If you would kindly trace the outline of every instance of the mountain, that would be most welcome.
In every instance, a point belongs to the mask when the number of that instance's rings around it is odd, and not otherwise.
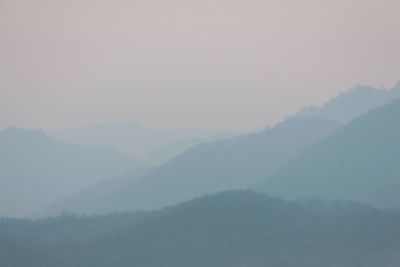
[[[34,221],[26,220],[0,219],[0,266],[21,267],[107,267],[111,266],[126,267],[130,266],[153,267],[204,267],[280,266],[285,267],[332,267],[341,266],[364,267],[391,267],[400,265],[400,213],[395,211],[374,209],[357,203],[308,201],[302,202],[289,202],[248,191],[234,191],[205,196],[168,208],[152,212],[126,213],[89,217],[64,216]]]
[[[149,173],[150,169],[140,169],[132,171],[102,180],[87,187],[54,203],[52,203],[36,214],[37,217],[44,217],[47,215],[59,214],[61,211],[64,212],[82,214],[100,214],[118,210],[121,211],[131,210],[132,208],[130,190],[131,187],[135,186],[135,183],[144,178]]]
[[[340,94],[319,107],[314,106],[305,108],[299,111],[295,116],[304,117],[311,117],[316,116],[338,121],[342,123],[346,123],[370,110],[371,110],[389,103],[393,100],[400,97],[400,81],[395,87],[389,90],[375,88],[370,86],[365,86],[359,85],[350,90]]]
[[[159,167],[155,168],[146,175],[140,175],[141,179],[137,179],[136,175],[131,175],[133,182],[122,190],[109,190],[106,194],[95,186],[69,197],[51,207],[52,211],[67,211],[80,213],[107,212],[114,210],[120,210],[142,208],[158,208],[167,204],[172,204],[206,193],[232,189],[245,188],[254,183],[258,183],[281,168],[300,151],[330,134],[340,126],[334,119],[344,122],[349,122],[355,117],[377,107],[384,105],[400,95],[400,83],[395,87],[389,90],[377,89],[365,86],[358,86],[332,99],[322,106],[305,109],[279,124],[260,133],[250,134],[227,140],[212,142],[200,137],[181,139],[159,148],[154,148],[146,155],[154,162],[163,162],[167,159],[173,159]],[[141,132],[137,129],[129,131],[120,129],[116,132]],[[111,178],[118,185],[120,177]],[[88,138],[96,132],[103,132],[98,129],[87,136]],[[112,139],[117,140],[125,140],[120,136]],[[126,175],[123,180],[128,181],[130,175]],[[85,194],[92,196],[88,202]],[[204,143],[197,146],[192,146],[196,143]],[[185,136],[193,136],[192,132]],[[179,155],[183,151],[187,152]]]
[[[151,166],[154,165],[161,165],[171,159],[172,159],[193,147],[200,144],[205,143],[232,138],[233,136],[226,135],[225,137],[222,136],[214,138],[213,137],[209,138],[200,138],[202,137],[194,138],[186,138],[177,140],[170,143],[154,149],[145,155],[144,162],[149,162]]]
[[[335,198],[355,200],[385,207],[400,207],[400,166],[399,162],[400,154],[400,100],[396,100],[391,103],[359,117],[346,125],[324,140],[308,148],[279,171],[264,182],[255,187],[273,195],[291,198],[307,196],[326,198]]]
[[[48,205],[52,202],[60,199],[89,185],[107,177],[135,168],[135,162],[123,154],[104,147],[84,147],[64,143],[54,140],[40,130],[30,130],[12,128],[0,131],[0,215],[15,216],[26,216]]]
[[[96,186],[82,193],[74,195],[53,206],[51,210],[57,213],[65,211],[89,214],[96,212],[107,213],[115,210],[136,209],[152,209],[180,202],[203,194],[232,189],[246,188],[255,183],[260,181],[277,170],[304,148],[326,136],[341,126],[334,121],[317,118],[291,118],[279,124],[260,133],[251,134],[227,140],[202,144],[194,147],[163,165],[150,171],[138,181],[135,176],[131,176],[135,182],[121,190],[116,191],[112,194],[99,194]],[[97,196],[97,203],[113,203],[113,208],[109,205],[98,205],[93,198],[89,203],[85,202],[85,194]],[[79,198],[82,202],[74,200]]]
[[[140,160],[146,165],[156,165],[161,164],[178,155],[193,146],[201,143],[231,137],[235,135],[233,132],[225,130],[160,130],[151,128],[133,122],[121,123],[96,125],[73,129],[68,129],[53,131],[48,134],[60,141],[82,145],[97,146],[107,146],[124,153],[135,159]]]

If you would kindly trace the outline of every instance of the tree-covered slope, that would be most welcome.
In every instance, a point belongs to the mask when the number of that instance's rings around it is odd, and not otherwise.
[[[174,207],[152,212],[115,214],[106,216],[84,217],[64,216],[36,221],[0,219],[0,266],[15,267],[70,267],[107,267],[111,266],[126,267],[130,266],[153,267],[203,267],[277,266],[284,267],[333,267],[340,266],[363,267],[392,267],[400,264],[398,252],[400,248],[400,214],[394,211],[373,209],[362,205],[341,202],[323,203],[316,201],[308,203],[288,202],[248,191],[231,191],[206,196],[186,202]]]

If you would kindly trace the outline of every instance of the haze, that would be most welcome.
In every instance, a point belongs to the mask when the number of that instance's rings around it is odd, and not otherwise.
[[[322,103],[339,92],[360,83],[391,88],[400,76],[400,44],[399,1],[353,0],[266,1],[256,0],[241,1],[213,0],[194,1],[190,0],[149,1],[107,0],[0,0],[0,128],[15,126],[51,129],[73,127],[96,123],[132,120],[163,128],[228,128],[238,130],[252,130],[278,121],[306,105]]]

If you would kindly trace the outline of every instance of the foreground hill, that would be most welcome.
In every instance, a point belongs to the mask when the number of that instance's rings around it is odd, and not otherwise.
[[[274,195],[292,198],[307,196],[348,199],[365,202],[375,205],[387,207],[400,207],[400,166],[399,162],[400,156],[400,100],[396,100],[390,104],[370,112],[354,120],[321,142],[311,146],[281,170],[267,179],[262,185],[256,187]]]
[[[26,216],[61,198],[109,176],[115,175],[135,167],[135,163],[125,155],[109,149],[100,147],[82,147],[59,142],[51,138],[39,130],[27,130],[12,128],[0,132],[0,215],[15,216]]]
[[[0,265],[11,267],[70,267],[107,267],[111,266],[126,267],[130,266],[153,267],[204,267],[278,266],[285,267],[333,267],[340,266],[363,267],[391,267],[400,265],[400,213],[392,211],[373,209],[365,206],[344,202],[323,203],[316,201],[300,203],[289,202],[250,192],[232,191],[203,197],[169,208],[153,212],[115,214],[106,216],[84,217],[66,216],[36,221],[0,219]]]
[[[265,176],[273,173],[295,156],[301,150],[326,136],[341,126],[334,121],[317,118],[291,118],[279,124],[260,133],[252,134],[223,141],[209,143],[200,145],[193,148],[165,164],[151,171],[139,180],[133,175],[131,180],[135,182],[121,190],[105,194],[97,194],[98,186],[72,196],[52,208],[53,212],[58,213],[63,211],[88,214],[95,213],[107,213],[115,210],[138,209],[152,209],[178,203],[203,194],[226,190],[246,188],[253,184],[262,180]],[[97,200],[92,198],[88,201],[87,195],[96,196]],[[108,203],[102,206],[98,203]]]

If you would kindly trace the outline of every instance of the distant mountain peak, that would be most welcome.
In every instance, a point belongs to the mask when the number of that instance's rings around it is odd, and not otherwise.
[[[328,119],[332,119],[344,123],[346,123],[363,114],[371,110],[389,103],[394,99],[400,96],[400,82],[394,88],[390,89],[377,88],[366,85],[356,85],[351,89],[341,93],[327,102],[320,106],[310,106],[302,109],[296,113],[296,116],[301,117],[310,117],[319,116]]]
[[[54,140],[43,131],[44,130],[38,129],[28,129],[15,127],[11,127],[0,131],[0,134],[1,138],[10,141],[14,140],[19,141],[25,140],[40,141],[52,141]]]
[[[395,86],[394,86],[392,90],[393,92],[396,96],[396,97],[400,97],[400,81],[398,81]]]
[[[113,176],[136,167],[136,163],[126,156],[113,150],[104,148],[74,145],[58,141],[50,137],[40,129],[23,129],[14,127],[0,131],[0,194],[1,198],[0,205],[0,216],[27,216],[47,206],[54,201],[73,193],[91,184],[99,181],[109,176]]]
[[[324,139],[312,145],[302,152],[277,172],[266,179],[263,185],[258,185],[254,188],[263,188],[267,192],[275,196],[291,198],[304,197],[314,197],[321,198],[354,200],[382,207],[393,208],[400,207],[400,200],[399,196],[400,182],[399,178],[400,170],[398,162],[400,147],[399,137],[400,133],[400,99],[392,99],[389,104],[375,108],[353,120]]]

